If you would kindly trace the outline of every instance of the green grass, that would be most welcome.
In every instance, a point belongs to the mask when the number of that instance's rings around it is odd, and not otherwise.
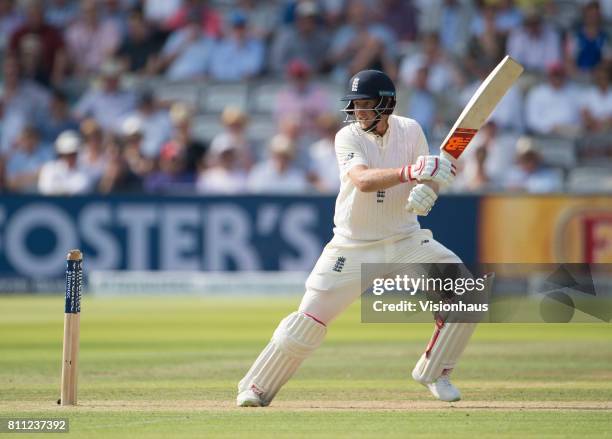
[[[409,380],[410,371],[432,332],[430,324],[361,324],[358,303],[331,326],[326,342],[303,366],[268,409],[239,409],[232,407],[237,382],[269,338],[278,321],[296,307],[297,299],[222,299],[137,297],[105,299],[85,298],[81,320],[79,407],[73,408],[58,407],[63,311],[61,297],[0,297],[0,416],[70,417],[72,435],[80,437],[301,437],[344,437],[467,436],[536,437],[612,436],[612,324],[524,325],[481,324],[453,378],[462,391],[465,401],[452,406],[433,401],[423,387]]]

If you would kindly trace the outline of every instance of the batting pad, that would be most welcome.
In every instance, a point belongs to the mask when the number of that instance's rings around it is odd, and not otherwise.
[[[453,369],[464,350],[468,342],[476,327],[476,323],[444,323],[439,320],[436,324],[436,328],[424,354],[420,358],[412,372],[412,377],[417,381],[425,384],[434,382],[440,377],[445,370],[449,371]]]
[[[281,321],[274,333],[270,342],[261,353],[245,376],[238,385],[239,392],[250,389],[259,395],[262,400],[263,405],[268,406],[276,394],[295,372],[302,362],[306,358],[322,343],[327,330],[326,326],[299,312],[294,312]]]

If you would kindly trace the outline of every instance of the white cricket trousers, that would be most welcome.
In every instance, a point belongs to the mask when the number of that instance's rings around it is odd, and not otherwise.
[[[326,325],[337,317],[361,295],[361,263],[395,263],[399,264],[412,263],[461,263],[460,258],[433,238],[430,230],[420,229],[407,235],[374,242],[353,241],[336,235],[326,246],[306,282],[306,291],[298,310]]]
[[[246,392],[256,393],[262,405],[267,406],[308,356],[322,343],[329,323],[343,312],[361,293],[361,263],[461,263],[455,254],[433,239],[431,231],[420,229],[405,236],[369,243],[348,240],[337,236],[327,245],[306,282],[306,291],[298,311],[287,316],[276,329],[271,340],[255,361],[238,386],[238,403],[242,404],[240,397]],[[413,371],[413,378],[422,383],[431,383],[438,379],[443,372],[452,370],[465,347],[476,324],[448,323],[438,321],[432,338]]]

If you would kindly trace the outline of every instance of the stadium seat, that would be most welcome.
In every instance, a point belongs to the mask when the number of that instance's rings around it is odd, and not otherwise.
[[[600,165],[606,162],[610,165],[612,165],[612,158],[610,154],[612,150],[612,132],[605,132],[594,134],[586,135],[579,140],[577,146],[577,152],[580,163],[584,165]]]
[[[554,6],[556,13],[549,19],[561,29],[565,30],[570,29],[575,25],[576,17],[580,17],[580,2],[573,0],[554,0]]]
[[[177,83],[161,83],[153,88],[156,98],[161,101],[179,101],[187,103],[195,107],[198,100],[199,86],[195,84]]]
[[[560,167],[566,169],[573,168],[576,164],[576,153],[575,142],[572,140],[563,138],[538,136],[539,137],[534,137],[534,143],[540,153],[542,158],[545,163],[551,166]]]
[[[345,92],[343,85],[332,81],[314,81],[325,90],[328,96],[329,101],[332,106],[332,109],[340,111],[344,106],[340,100],[343,96]]]
[[[192,133],[195,138],[200,141],[209,142],[218,134],[224,130],[218,114],[214,115],[199,115],[194,118],[192,125]]]
[[[275,122],[268,116],[255,116],[250,119],[250,122],[248,128],[248,132],[251,138],[261,146],[265,146],[270,139],[275,135],[277,131]]]
[[[201,91],[198,104],[199,110],[206,113],[221,113],[225,107],[229,105],[238,107],[242,109],[247,109],[248,87],[246,84],[230,84],[208,83]]]
[[[612,191],[612,169],[609,167],[585,166],[571,170],[568,179],[567,185],[568,191],[578,193],[595,193],[608,192]]]
[[[249,108],[253,111],[259,113],[273,113],[274,111],[276,99],[280,89],[282,87],[282,83],[278,82],[264,82],[254,86],[251,92],[249,102]]]

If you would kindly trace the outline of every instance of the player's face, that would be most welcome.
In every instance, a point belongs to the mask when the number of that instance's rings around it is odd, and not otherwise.
[[[373,99],[361,99],[353,101],[354,109],[354,114],[355,118],[358,122],[362,128],[366,129],[370,126],[372,122],[376,117],[376,113],[372,110],[377,104],[377,100]]]

